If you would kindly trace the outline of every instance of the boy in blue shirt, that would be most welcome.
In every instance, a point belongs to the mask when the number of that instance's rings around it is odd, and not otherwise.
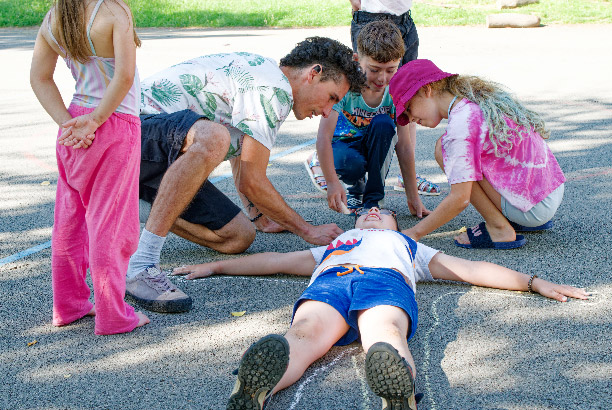
[[[349,92],[333,109],[329,116],[321,119],[316,142],[317,151],[305,164],[313,183],[320,189],[327,189],[328,206],[338,212],[347,212],[346,208],[353,209],[379,206],[384,197],[385,180],[395,149],[403,178],[406,182],[406,195],[410,212],[420,218],[430,212],[424,207],[418,195],[417,179],[414,163],[415,138],[411,135],[410,126],[397,126],[396,134],[395,109],[388,91],[389,81],[396,71],[404,55],[404,43],[400,32],[393,23],[384,20],[367,23],[357,36],[358,52],[355,56],[366,76],[366,87],[359,93]],[[348,185],[348,197],[345,189],[344,184]]]

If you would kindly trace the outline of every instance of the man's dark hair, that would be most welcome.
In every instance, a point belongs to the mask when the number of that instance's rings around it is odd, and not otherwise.
[[[329,38],[315,36],[317,37],[310,37],[299,43],[296,46],[290,53],[280,60],[280,66],[284,66],[298,68],[302,68],[310,66],[314,64],[320,64],[322,68],[322,74],[321,81],[332,80],[338,84],[344,74],[349,83],[351,91],[360,93],[365,84],[365,77],[361,71],[359,64],[353,60],[353,52],[350,48],[339,42]]]

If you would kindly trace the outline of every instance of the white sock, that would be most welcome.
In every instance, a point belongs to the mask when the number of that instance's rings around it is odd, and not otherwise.
[[[159,264],[161,251],[167,237],[161,237],[152,233],[145,229],[144,228],[139,241],[138,250],[131,256],[128,267],[127,278],[130,279],[137,275],[149,266]]]

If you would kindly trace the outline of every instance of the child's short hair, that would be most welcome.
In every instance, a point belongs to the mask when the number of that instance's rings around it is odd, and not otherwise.
[[[360,56],[367,56],[380,63],[386,63],[391,61],[400,60],[403,58],[405,51],[404,42],[401,33],[395,24],[387,20],[380,20],[371,22],[365,25],[360,31],[357,38],[357,51]]]

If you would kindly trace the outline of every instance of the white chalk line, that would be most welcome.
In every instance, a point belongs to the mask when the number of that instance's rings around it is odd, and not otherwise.
[[[303,395],[303,391],[305,387],[321,373],[334,366],[338,361],[349,353],[353,352],[359,348],[355,346],[355,347],[350,348],[343,351],[327,365],[316,368],[313,373],[309,376],[304,381],[300,383],[295,394],[294,399],[291,404],[288,410],[294,410],[297,405],[301,399]]]
[[[444,297],[455,294],[466,295],[470,290],[460,291],[449,292],[439,296],[433,302],[430,310],[434,319],[434,324],[427,330],[424,340],[423,376],[425,380],[425,397],[431,404],[431,410],[436,410],[437,405],[433,391],[431,387],[430,372],[431,347],[430,342],[432,334],[440,324],[440,319],[438,313],[438,304]],[[321,372],[331,367],[349,352],[359,348],[353,347],[338,356],[329,364],[318,369],[302,383],[300,385],[289,410],[293,410],[300,400],[303,395],[304,388]],[[371,405],[367,391],[364,377],[358,369],[356,358],[353,354],[351,358],[355,372],[361,384],[361,393],[364,400],[364,405],[363,409],[369,410]],[[254,280],[287,283],[298,283],[303,284],[303,282],[282,279],[233,276],[224,276],[222,277],[209,277],[205,279],[227,280],[232,279]],[[507,293],[512,291],[506,291],[500,292],[493,289],[488,289],[485,293],[497,296],[530,299],[534,295],[526,294],[517,294]],[[574,302],[583,302],[583,305],[595,305],[603,302],[603,298],[598,298],[594,302],[582,300],[574,299]],[[591,296],[599,295],[599,292],[591,292]],[[182,280],[187,280],[181,277]]]
[[[361,373],[359,369],[355,355],[352,355],[351,358],[354,370],[357,375],[360,382],[361,391],[363,402],[362,410],[370,410],[370,402],[368,393],[368,389],[366,384],[365,377]]]

